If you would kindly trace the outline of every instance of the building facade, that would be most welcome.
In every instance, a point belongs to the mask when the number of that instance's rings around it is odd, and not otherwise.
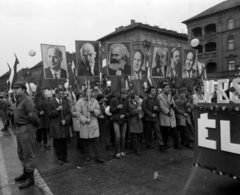
[[[197,38],[200,42],[198,46],[194,48],[198,50],[198,60],[205,63],[208,77],[208,79],[212,79],[216,80],[222,78],[227,78],[231,79],[237,77],[240,72],[240,6],[240,0],[229,0],[221,3],[208,9],[201,13],[183,22],[183,23],[187,25],[188,30],[188,34],[189,46],[192,39]]]

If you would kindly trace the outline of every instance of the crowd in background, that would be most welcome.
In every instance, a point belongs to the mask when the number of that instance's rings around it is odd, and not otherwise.
[[[50,96],[43,92],[41,101],[35,105],[40,124],[37,129],[36,136],[37,145],[50,150],[49,137],[53,139],[53,147],[57,157],[59,165],[69,162],[67,148],[67,146],[74,134],[77,134],[77,149],[81,150],[85,155],[85,160],[90,162],[90,142],[94,145],[95,154],[97,162],[103,163],[104,161],[101,149],[103,147],[107,150],[115,149],[115,156],[119,159],[127,155],[125,148],[129,142],[136,155],[141,156],[139,143],[144,143],[148,149],[153,147],[151,141],[155,138],[159,147],[159,152],[166,152],[170,147],[169,140],[173,139],[173,145],[174,149],[180,150],[184,148],[191,148],[194,141],[194,107],[200,102],[204,102],[204,98],[202,92],[202,87],[196,87],[194,93],[185,88],[177,89],[171,88],[170,84],[162,84],[161,88],[150,87],[145,91],[148,96],[144,98],[135,91],[123,88],[113,92],[110,85],[103,89],[96,86],[92,88],[87,87],[75,93],[69,91],[61,87],[57,88]],[[1,131],[7,131],[9,126],[14,125],[14,112],[16,105],[16,101],[13,93],[5,95],[0,93],[0,112],[4,127]]]

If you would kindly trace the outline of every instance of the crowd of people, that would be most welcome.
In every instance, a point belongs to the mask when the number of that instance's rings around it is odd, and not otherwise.
[[[159,152],[166,152],[170,147],[169,140],[173,139],[174,149],[179,150],[185,148],[191,148],[194,141],[194,107],[200,102],[204,102],[204,98],[202,94],[202,87],[196,87],[194,94],[185,88],[177,89],[172,89],[168,83],[162,85],[161,89],[150,86],[146,91],[147,97],[144,98],[135,91],[131,89],[128,90],[124,88],[113,92],[110,85],[103,89],[96,86],[92,88],[88,87],[74,93],[67,90],[62,87],[57,88],[51,96],[47,95],[43,90],[41,101],[35,104],[26,92],[26,87],[24,81],[18,81],[14,86],[14,93],[5,95],[0,93],[0,108],[1,116],[4,126],[3,131],[7,131],[10,125],[15,126],[16,130],[18,153],[19,158],[24,167],[23,174],[16,178],[15,181],[27,181],[18,188],[23,189],[34,184],[33,172],[35,168],[34,157],[35,159],[34,144],[37,140],[37,146],[46,148],[47,149],[54,148],[59,165],[70,162],[68,158],[68,142],[75,132],[77,136],[77,148],[84,153],[86,161],[90,161],[91,152],[89,143],[93,143],[95,152],[95,158],[98,163],[104,163],[102,148],[109,150],[115,149],[115,156],[119,159],[127,155],[125,147],[129,141],[136,155],[141,156],[139,142],[144,143],[148,149],[153,148],[151,141],[155,138],[159,147]],[[52,137],[53,141],[52,147],[48,142],[48,137]],[[31,132],[31,135],[25,134]]]

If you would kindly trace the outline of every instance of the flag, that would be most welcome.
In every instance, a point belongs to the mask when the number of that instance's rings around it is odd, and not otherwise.
[[[8,63],[7,64],[9,68],[10,74],[12,70]]]
[[[14,84],[17,80],[17,66],[19,63],[17,56],[14,54],[16,58],[15,61],[13,68],[14,71],[13,72],[12,80],[10,81],[11,83],[11,88],[13,88]]]
[[[50,84],[48,84],[46,79],[44,79],[44,74],[43,70],[42,70],[39,78],[37,88],[35,93],[34,100],[35,105],[38,105],[40,102],[42,98],[42,91]],[[51,87],[51,84],[50,85]]]
[[[132,80],[133,88],[134,92],[138,92],[136,93],[144,97],[145,98],[147,96],[144,90],[143,83],[144,85],[144,80],[136,79],[138,80]]]
[[[72,64],[70,63],[68,63],[67,67],[68,65],[68,74],[69,86],[73,87],[72,88],[73,93],[76,89],[76,82],[77,82],[74,75],[72,67]]]

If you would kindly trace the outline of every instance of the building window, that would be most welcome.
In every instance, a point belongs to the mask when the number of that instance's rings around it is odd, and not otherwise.
[[[228,21],[228,30],[230,30],[234,28],[234,21],[235,20],[231,19],[229,20]]]
[[[229,70],[235,70],[235,60],[229,60],[228,63]]]
[[[210,62],[207,64],[206,71],[207,69],[207,73],[215,73],[217,70],[217,64],[214,62]]]
[[[228,39],[228,50],[233,50],[234,48],[234,39],[232,37]]]

